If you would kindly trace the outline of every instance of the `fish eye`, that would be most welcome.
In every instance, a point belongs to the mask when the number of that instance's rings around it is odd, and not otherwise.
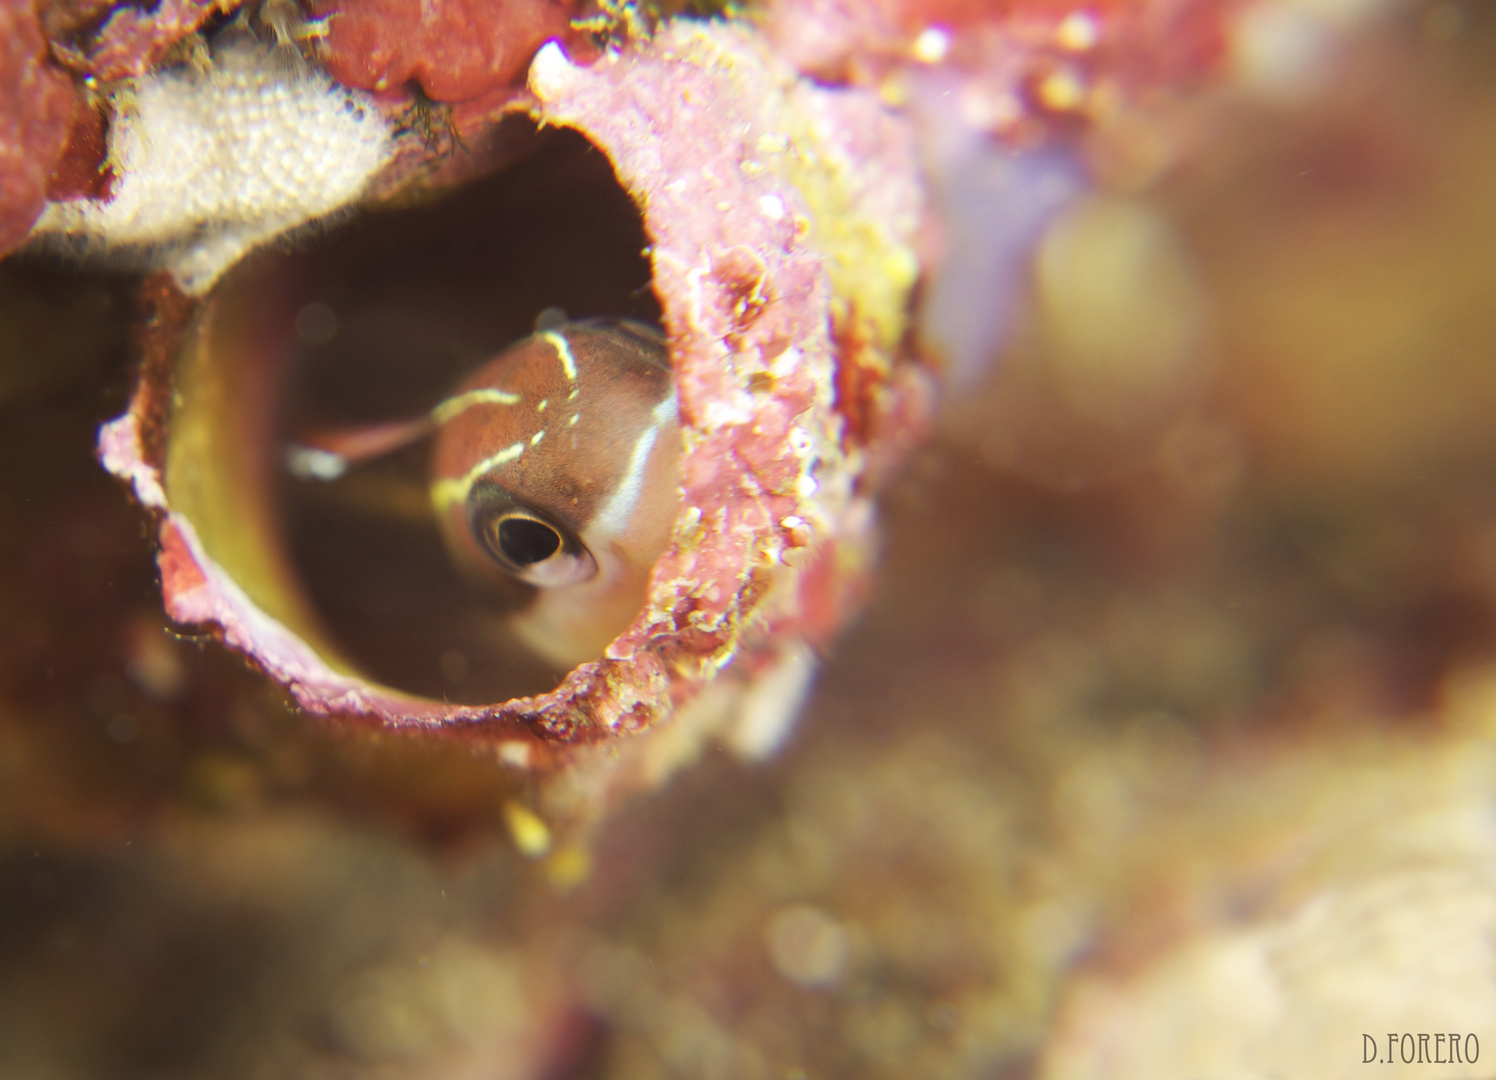
[[[566,526],[542,511],[521,504],[501,488],[490,487],[476,492],[469,502],[470,527],[480,547],[503,569],[524,582],[541,587],[556,587],[584,581],[596,574],[596,561],[587,549]]]

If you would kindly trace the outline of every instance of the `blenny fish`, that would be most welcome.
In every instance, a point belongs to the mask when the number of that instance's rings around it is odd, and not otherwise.
[[[336,479],[352,467],[429,436],[433,439],[429,484],[430,501],[450,556],[459,570],[477,585],[505,578],[533,587],[508,619],[516,636],[543,659],[566,669],[597,658],[640,611],[651,571],[667,544],[680,507],[679,472],[681,441],[678,405],[665,342],[658,330],[634,320],[590,319],[549,326],[505,349],[474,371],[455,391],[424,415],[404,421],[309,434],[290,448],[286,464],[302,479]]]

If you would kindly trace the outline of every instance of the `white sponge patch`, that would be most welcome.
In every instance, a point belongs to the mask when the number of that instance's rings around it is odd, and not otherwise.
[[[249,39],[216,50],[211,70],[175,69],[144,76],[124,98],[111,127],[109,154],[117,177],[110,201],[84,199],[50,204],[33,235],[70,238],[86,251],[123,252],[170,270],[188,294],[205,292],[226,269],[253,248],[281,234],[331,214],[355,201],[391,153],[391,126],[366,95],[341,87],[321,72],[304,65],[288,65],[275,51]]]

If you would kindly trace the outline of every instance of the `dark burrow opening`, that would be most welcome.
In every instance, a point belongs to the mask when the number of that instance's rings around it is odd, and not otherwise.
[[[537,318],[623,316],[657,324],[661,313],[653,292],[643,221],[603,153],[574,131],[536,128],[527,118],[513,118],[502,129],[512,163],[443,197],[395,209],[368,212],[287,257],[283,279],[298,282],[287,339],[290,356],[278,401],[277,438],[288,448],[311,432],[412,419],[442,401],[465,375],[536,328]],[[289,558],[312,606],[344,654],[374,680],[404,691],[460,703],[492,703],[551,690],[566,674],[518,647],[504,627],[505,614],[528,601],[531,586],[480,590],[455,570],[439,533],[428,492],[429,438],[352,468],[336,480],[299,479],[279,469],[277,502]]]

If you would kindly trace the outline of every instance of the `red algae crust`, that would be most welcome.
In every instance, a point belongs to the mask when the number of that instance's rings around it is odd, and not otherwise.
[[[566,35],[579,6],[574,0],[453,0],[435,5],[423,0],[318,0],[313,6],[316,15],[330,17],[322,59],[331,75],[346,86],[377,92],[402,93],[413,80],[430,99],[441,102],[459,102],[482,97],[521,81],[533,55],[544,41]]]
[[[657,565],[645,609],[598,661],[579,666],[550,694],[481,706],[455,706],[390,690],[330,663],[297,634],[262,611],[201,546],[191,522],[168,505],[146,404],[154,394],[143,382],[136,409],[101,431],[100,454],[107,468],[132,482],[140,500],[162,512],[160,568],[167,611],[180,622],[207,623],[284,685],[309,712],[528,742],[545,759],[543,746],[605,742],[669,718],[711,683],[727,689],[710,711],[719,720],[761,675],[786,670],[809,672],[807,659],[845,620],[861,594],[872,560],[872,487],[927,423],[930,389],[924,371],[901,351],[909,293],[919,270],[911,247],[923,208],[909,133],[867,90],[825,89],[800,78],[747,26],[682,21],[662,28],[647,45],[578,67],[554,44],[541,49],[530,71],[531,109],[540,123],[575,128],[606,154],[642,213],[676,376],[684,431],[683,508],[670,547]],[[798,696],[794,679],[780,679],[779,710],[791,713]]]
[[[27,0],[0,0],[0,255],[21,243],[45,206],[48,178],[66,146],[76,102],[70,79],[48,62],[46,43],[33,5]]]

